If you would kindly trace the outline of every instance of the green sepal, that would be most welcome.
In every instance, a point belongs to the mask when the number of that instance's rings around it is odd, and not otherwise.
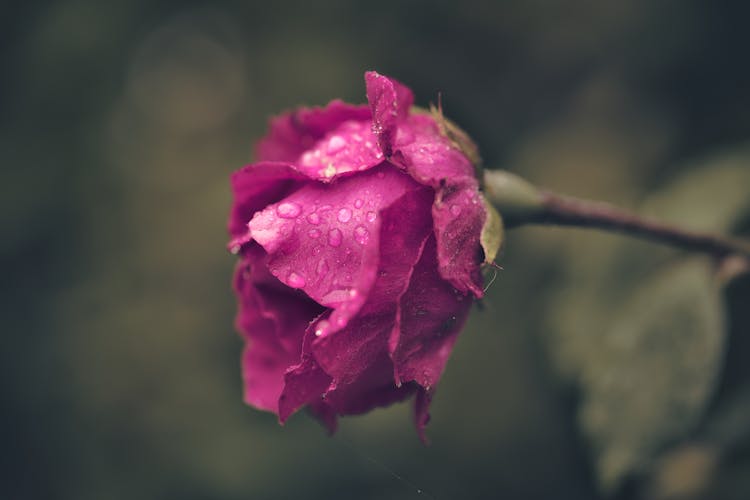
[[[502,218],[496,209],[482,195],[481,197],[487,213],[487,217],[483,226],[480,237],[480,243],[484,252],[485,263],[493,263],[502,245],[504,238],[504,230]]]

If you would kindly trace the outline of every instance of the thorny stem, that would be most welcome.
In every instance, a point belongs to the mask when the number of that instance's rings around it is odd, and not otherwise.
[[[737,255],[750,260],[750,242],[733,238],[687,230],[649,218],[639,216],[606,203],[579,199],[536,189],[525,181],[506,172],[498,171],[485,171],[485,191],[489,201],[493,203],[502,216],[504,207],[510,211],[509,227],[527,224],[546,224],[607,230],[642,238],[688,250],[706,253],[718,258],[722,258]]]

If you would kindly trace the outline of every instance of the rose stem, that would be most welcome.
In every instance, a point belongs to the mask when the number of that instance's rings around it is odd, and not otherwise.
[[[584,200],[540,190],[514,175],[503,171],[485,171],[485,192],[489,201],[493,203],[501,214],[507,209],[510,216],[505,222],[510,227],[526,224],[545,224],[598,229],[622,233],[689,250],[706,253],[721,258],[736,254],[750,260],[750,242],[706,233],[690,231],[649,218],[642,217],[604,202]]]

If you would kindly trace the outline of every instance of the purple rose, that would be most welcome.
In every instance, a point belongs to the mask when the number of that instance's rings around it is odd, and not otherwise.
[[[359,414],[415,395],[416,427],[422,439],[431,397],[474,299],[482,296],[480,235],[489,215],[479,192],[473,165],[440,116],[413,108],[413,93],[399,82],[370,71],[365,76],[369,105],[355,106],[336,100],[323,108],[302,108],[270,120],[270,133],[257,145],[258,161],[232,174],[234,200],[229,221],[230,249],[241,257],[233,280],[239,304],[236,326],[247,340],[242,362],[246,402],[258,408],[276,413],[282,423],[295,411],[306,405],[333,432],[338,415]]]

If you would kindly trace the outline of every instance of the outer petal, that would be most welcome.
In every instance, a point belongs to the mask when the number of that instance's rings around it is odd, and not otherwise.
[[[256,156],[259,161],[273,161],[296,162],[302,154],[328,133],[335,129],[345,122],[353,120],[368,122],[371,116],[369,109],[365,106],[358,106],[347,104],[339,100],[334,100],[325,107],[302,108],[292,111],[271,119],[269,125],[270,133],[258,142],[256,149]]]
[[[372,124],[373,130],[378,136],[382,151],[389,157],[392,152],[392,142],[397,129],[398,123],[406,118],[414,100],[413,94],[410,89],[397,81],[379,74],[373,71],[365,72],[365,78],[368,102],[372,113]]]
[[[412,395],[417,387],[414,383],[397,386],[394,383],[392,373],[392,364],[384,351],[379,358],[372,360],[370,364],[353,383],[345,385],[337,385],[334,389],[327,392],[324,400],[330,409],[339,415],[352,415],[364,413],[377,407],[384,407],[396,402],[402,401]]]
[[[232,239],[229,245],[234,253],[239,252],[240,247],[249,240],[247,224],[256,212],[262,209],[269,204],[276,202],[301,185],[300,183],[308,178],[288,164],[276,162],[262,162],[249,165],[233,173],[231,177],[231,184],[233,195],[233,199],[228,226]]]
[[[462,292],[472,292],[477,298],[483,295],[481,275],[478,268],[481,263],[480,233],[487,215],[478,193],[478,184],[471,162],[440,130],[433,117],[425,114],[415,114],[400,122],[392,147],[391,161],[405,169],[417,182],[433,187],[437,193],[433,213],[438,252],[439,273]]]
[[[479,298],[483,297],[483,280],[480,266],[483,260],[483,253],[480,242],[481,232],[488,215],[475,184],[470,183],[464,186],[448,186],[438,191],[432,210],[437,246],[438,271],[441,276],[463,292],[469,291]]]
[[[266,256],[258,246],[252,246],[237,267],[234,286],[239,298],[239,310],[236,320],[236,327],[246,336],[248,343],[243,354],[243,376],[245,383],[245,398],[248,403],[262,409],[277,412],[279,397],[283,388],[283,376],[288,367],[299,363],[303,332],[308,325],[322,310],[320,306],[299,292],[289,290],[268,273],[265,267]]]
[[[429,189],[418,188],[405,194],[381,212],[380,249],[381,256],[377,279],[362,308],[346,327],[337,332],[313,338],[311,349],[313,357],[308,365],[287,374],[285,392],[291,395],[301,394],[308,386],[310,378],[306,376],[315,364],[331,377],[330,384],[324,387],[321,379],[317,394],[309,394],[308,402],[295,397],[295,409],[307,403],[314,403],[316,414],[323,415],[330,428],[332,415],[356,413],[404,399],[414,390],[410,387],[396,388],[393,377],[393,365],[388,355],[387,339],[395,324],[399,297],[406,291],[413,267],[419,259],[425,240],[431,232],[429,209],[433,196]],[[409,226],[404,226],[403,220],[410,220]],[[319,400],[325,392],[325,401]]]
[[[312,351],[316,359],[327,373],[333,377],[333,382],[336,386],[352,384],[376,361],[384,354],[383,362],[391,369],[392,365],[387,358],[389,336],[395,325],[399,300],[408,287],[412,271],[419,259],[426,240],[431,232],[431,226],[428,208],[432,198],[430,190],[422,188],[406,194],[381,213],[383,221],[380,234],[380,261],[378,267],[377,279],[367,297],[367,302],[345,328],[334,334],[321,336],[313,342]],[[393,386],[392,370],[389,377]]]
[[[270,253],[269,268],[276,277],[291,288],[299,288],[321,305],[332,308],[333,312],[326,322],[320,322],[317,333],[324,335],[343,328],[360,309],[376,279],[380,248],[381,222],[379,212],[407,192],[421,188],[410,177],[389,166],[385,165],[351,177],[343,178],[331,185],[309,184],[296,191],[279,203],[270,206],[255,215],[248,225],[252,238]]]
[[[422,257],[414,269],[408,289],[401,298],[399,304],[399,335],[396,342],[391,341],[391,356],[394,363],[397,379],[405,381],[414,381],[429,391],[439,380],[457,337],[467,318],[472,302],[471,298],[459,293],[447,282],[441,279],[436,271],[437,265],[436,247],[434,237],[427,241]]]

